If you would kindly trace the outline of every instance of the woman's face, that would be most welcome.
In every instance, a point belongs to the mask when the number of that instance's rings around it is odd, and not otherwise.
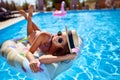
[[[67,40],[65,32],[63,32],[59,31],[57,35],[54,35],[53,39],[52,37],[52,43],[57,46],[59,47],[63,47],[66,46],[67,42]]]

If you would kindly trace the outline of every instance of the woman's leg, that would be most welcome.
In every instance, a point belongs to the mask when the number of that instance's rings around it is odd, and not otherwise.
[[[33,8],[34,8],[32,4],[29,8],[28,21],[27,30],[27,34],[29,42],[32,44],[32,43],[35,39],[41,32],[40,30],[36,30],[36,28],[34,31],[34,28],[32,24],[33,23],[32,20],[32,16]],[[25,18],[26,18],[26,17],[25,16]]]
[[[20,14],[22,14],[25,18],[27,21],[28,19],[27,15],[24,10],[20,10],[20,12],[19,10]],[[39,30],[40,32],[40,30],[32,21],[32,26],[34,30]]]
[[[29,8],[28,20],[27,29],[27,36],[29,36],[33,31],[34,33],[34,30],[32,26],[32,14],[34,6],[33,8],[32,4]]]
[[[21,10],[19,11],[22,16],[24,16],[24,17],[27,21],[28,19],[26,12],[23,10]]]

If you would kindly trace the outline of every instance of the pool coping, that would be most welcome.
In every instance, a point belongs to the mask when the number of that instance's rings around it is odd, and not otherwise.
[[[0,30],[4,29],[16,23],[25,19],[24,17],[20,15],[19,17],[13,18],[10,19],[2,22],[0,22]],[[37,13],[36,11],[33,15],[37,14]]]
[[[0,22],[0,30],[1,30],[8,27],[9,26],[18,22],[20,22],[18,21],[25,19],[22,17],[16,17],[18,18],[13,18],[6,21]]]

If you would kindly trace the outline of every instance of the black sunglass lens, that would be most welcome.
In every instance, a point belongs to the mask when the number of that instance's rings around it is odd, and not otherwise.
[[[57,35],[60,36],[62,35],[62,32],[60,31],[58,31]]]
[[[59,38],[58,41],[60,43],[62,43],[63,39],[61,38]]]

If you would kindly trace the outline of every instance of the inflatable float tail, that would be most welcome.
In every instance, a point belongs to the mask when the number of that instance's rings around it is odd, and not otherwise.
[[[2,44],[1,50],[2,54],[3,57],[7,58],[7,59],[9,63],[10,64],[15,67],[18,67],[18,64],[16,63],[19,63],[19,67],[20,67],[24,66],[22,64],[25,58],[25,56],[24,56],[26,52],[22,50],[21,46],[22,47],[25,48],[25,46],[21,43],[16,44],[14,41],[10,40],[6,41]],[[19,47],[18,48],[18,46],[19,46]],[[22,52],[24,53],[21,53]]]

